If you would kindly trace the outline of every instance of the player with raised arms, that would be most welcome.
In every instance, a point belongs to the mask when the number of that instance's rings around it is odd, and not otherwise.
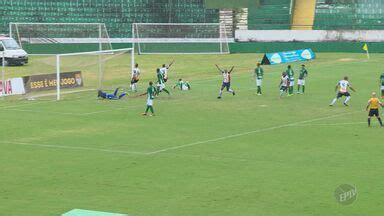
[[[384,72],[383,72],[380,77],[380,84],[381,94],[381,98],[384,99]]]
[[[262,95],[262,91],[261,86],[262,88],[262,83],[264,72],[263,68],[262,68],[260,63],[257,63],[257,66],[255,70],[256,83],[257,89],[257,95]]]
[[[163,64],[161,68],[160,69],[161,74],[162,74],[164,82],[167,82],[168,78],[168,71],[174,63],[175,61],[173,60],[167,67],[166,64]]]
[[[345,76],[343,80],[339,81],[334,90],[338,92],[336,98],[333,99],[330,105],[331,106],[332,106],[336,103],[338,99],[344,96],[346,97],[345,101],[343,102],[344,106],[348,106],[348,102],[351,98],[351,96],[349,92],[349,88],[350,89],[355,92],[356,92],[355,90],[350,83],[347,76]]]
[[[300,72],[298,81],[298,85],[297,94],[304,94],[305,90],[305,80],[308,75],[308,72],[304,64],[303,64],[301,69]],[[300,90],[302,87],[302,91]]]
[[[231,74],[234,68],[234,65],[229,71],[226,69],[221,69],[216,63],[215,65],[220,72],[221,72],[223,76],[223,80],[221,88],[219,92],[219,96],[216,98],[220,99],[222,98],[222,94],[224,89],[226,89],[226,91],[232,93],[233,97],[235,95],[235,91],[231,89]]]
[[[383,106],[383,102],[382,104],[377,97],[376,93],[374,92],[373,91],[371,99],[368,102],[368,104],[366,108],[367,112],[369,109],[368,120],[368,125],[370,128],[371,124],[371,117],[375,116],[378,120],[380,124],[381,128],[383,126],[382,121],[379,114],[379,106]]]
[[[132,92],[136,92],[137,90],[137,83],[139,80],[140,72],[139,65],[137,64],[135,64],[135,66],[132,72],[131,77],[131,82],[130,87],[132,91]]]
[[[280,82],[278,88],[279,86],[280,94],[280,98],[282,97],[284,93],[288,91],[289,85],[289,78],[286,72],[283,72],[281,78]]]

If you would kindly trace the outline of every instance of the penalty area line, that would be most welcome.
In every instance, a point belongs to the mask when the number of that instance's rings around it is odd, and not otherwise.
[[[275,130],[283,128],[295,126],[303,124],[306,124],[314,122],[328,119],[347,115],[349,115],[362,111],[353,111],[355,112],[343,113],[337,114],[323,117],[309,120],[307,120],[291,123],[275,126],[262,129],[244,132],[242,133],[234,134],[227,136],[220,137],[211,139],[194,142],[182,145],[166,148],[155,151],[149,152],[146,154],[151,155],[152,155],[161,153],[180,149],[198,145],[220,141],[252,134]]]

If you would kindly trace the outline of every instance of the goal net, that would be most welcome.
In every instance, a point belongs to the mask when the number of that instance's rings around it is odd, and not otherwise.
[[[132,25],[133,39],[133,47],[135,47],[139,54],[225,54],[229,53],[228,39],[224,24],[216,23],[135,23]]]
[[[101,90],[108,93],[113,93],[116,88],[121,88],[120,92],[127,91],[130,85],[131,77],[131,72],[134,66],[134,52],[131,47],[126,49],[120,49],[99,51],[72,53],[53,55],[34,56],[33,64],[29,66],[28,70],[16,75],[6,68],[5,73],[2,77],[6,84],[10,82],[13,90],[6,95],[13,95],[15,96],[6,98],[26,98],[30,100],[72,100],[78,98],[96,99],[97,95],[97,91]],[[23,92],[16,93],[15,90],[19,85]]]
[[[111,50],[112,48],[108,33],[105,24],[99,23],[10,23],[9,30],[10,37],[14,38],[19,44],[24,49],[30,54],[54,54],[76,52],[94,51]]]

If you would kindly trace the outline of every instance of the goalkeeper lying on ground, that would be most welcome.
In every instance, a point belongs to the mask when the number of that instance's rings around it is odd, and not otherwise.
[[[118,97],[117,95],[119,90],[119,88],[116,88],[116,89],[113,94],[109,94],[105,92],[104,92],[101,90],[98,91],[98,98],[106,99],[111,100],[118,100],[126,96],[128,94],[125,92],[121,93]]]

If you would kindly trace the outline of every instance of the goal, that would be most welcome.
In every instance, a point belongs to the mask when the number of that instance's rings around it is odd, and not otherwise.
[[[56,86],[56,99],[59,100],[67,93],[90,91],[96,96],[96,90],[113,91],[117,88],[127,89],[130,84],[131,78],[131,72],[134,67],[134,48],[128,48],[126,49],[104,50],[103,51],[87,52],[62,54],[56,55],[56,83],[61,83]],[[69,74],[70,80],[65,76]]]
[[[94,51],[111,50],[112,48],[108,32],[104,23],[99,23],[10,23],[9,30],[10,37],[14,38],[19,44],[23,48],[30,54],[54,54],[76,52]]]
[[[135,47],[139,54],[228,54],[229,50],[228,39],[224,24],[218,23],[134,23],[132,27],[133,36],[132,34],[133,47]]]
[[[94,99],[97,95],[97,90],[102,90],[111,94],[117,88],[121,88],[122,91],[127,91],[131,81],[131,71],[133,70],[135,61],[133,48],[126,48],[124,49],[118,49],[87,52],[71,53],[52,55],[34,56],[33,66],[27,73],[23,73],[24,76],[17,79],[21,80],[21,85],[23,92],[18,93],[23,97],[32,100],[72,100],[78,98],[84,98]],[[19,80],[12,80],[16,76],[9,71],[5,71],[5,78],[3,74],[2,80],[9,80],[16,83]]]

